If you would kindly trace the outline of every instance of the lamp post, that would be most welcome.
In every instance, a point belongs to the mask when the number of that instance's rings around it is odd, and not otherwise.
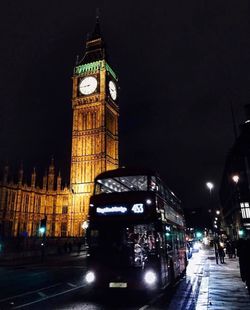
[[[209,190],[210,196],[210,207],[212,207],[212,189],[214,188],[214,184],[211,182],[207,182],[206,185]],[[211,211],[211,208],[209,212],[211,213],[212,209]]]
[[[206,185],[210,192],[210,196],[213,188],[214,188],[214,184],[211,182],[207,182]]]
[[[82,224],[82,228],[84,231],[84,245],[86,248],[87,242],[86,234],[88,226],[88,221],[84,221]]]
[[[238,175],[234,175],[233,174],[232,179],[236,185],[238,184],[239,180],[240,179]]]
[[[217,229],[218,225],[213,222],[214,218],[213,220],[214,212],[214,208],[212,198],[212,190],[214,189],[214,185],[213,183],[209,181],[210,182],[206,182],[206,186],[209,190],[210,204],[209,202],[210,206],[209,211],[211,217],[212,229],[213,227],[212,231],[218,230]]]
[[[234,238],[238,239],[238,232],[240,231],[241,221],[240,212],[239,214],[240,206],[240,194],[238,184],[240,180],[240,178],[238,174],[234,174],[232,177],[232,179],[235,184],[235,205],[234,209],[235,214],[234,219],[235,223],[233,224],[235,225],[233,233],[234,237]],[[240,235],[239,233],[239,237],[241,237]]]

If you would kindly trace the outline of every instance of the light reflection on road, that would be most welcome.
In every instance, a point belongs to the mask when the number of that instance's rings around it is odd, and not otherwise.
[[[192,257],[189,262],[187,269],[186,275],[180,282],[168,308],[170,310],[195,310],[199,292],[203,271],[204,264],[207,257],[204,250],[201,249],[198,253],[193,253]]]

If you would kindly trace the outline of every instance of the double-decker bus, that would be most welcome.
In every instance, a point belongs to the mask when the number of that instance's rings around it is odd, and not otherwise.
[[[87,271],[85,277],[86,282],[96,288],[118,289],[156,289],[165,288],[185,272],[187,264],[185,238],[185,225],[183,211],[180,205],[180,201],[170,189],[165,185],[157,174],[149,170],[121,168],[105,172],[97,176],[95,180],[94,193],[90,199],[87,235],[88,248],[87,259]]]

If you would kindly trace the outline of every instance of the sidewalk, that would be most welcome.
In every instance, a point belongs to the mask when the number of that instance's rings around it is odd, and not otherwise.
[[[214,250],[208,249],[210,250],[205,250],[207,255],[203,271],[202,281],[201,282],[199,296],[197,301],[196,310],[203,310],[207,309],[212,310],[245,310],[243,309],[250,310],[250,296],[244,282],[242,282],[240,275],[239,267],[238,258],[230,258],[225,257],[225,264],[217,264],[215,259]]]

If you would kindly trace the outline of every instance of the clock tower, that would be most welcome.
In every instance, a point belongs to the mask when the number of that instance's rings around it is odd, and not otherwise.
[[[85,51],[83,56],[74,69],[73,81],[72,107],[73,111],[72,147],[70,185],[72,194],[71,199],[68,230],[69,236],[77,236],[82,234],[82,224],[87,219],[89,199],[93,192],[94,178],[100,173],[105,171],[118,168],[118,121],[119,111],[117,101],[117,76],[108,63],[106,58],[104,42],[101,35],[100,28],[99,17],[97,16],[94,30],[91,36],[87,39]]]

